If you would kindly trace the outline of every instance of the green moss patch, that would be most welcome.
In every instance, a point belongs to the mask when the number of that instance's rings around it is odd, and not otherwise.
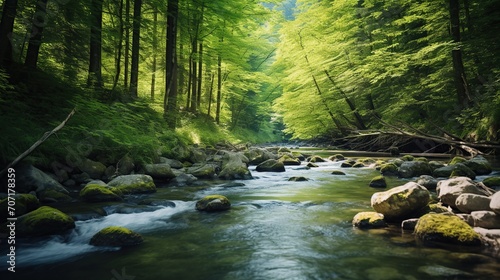
[[[100,231],[92,237],[89,243],[90,245],[99,246],[121,247],[125,247],[137,245],[145,241],[141,235],[126,228],[117,226],[111,226],[106,228],[105,228]]]
[[[66,231],[75,227],[74,221],[71,217],[56,209],[48,206],[42,206],[40,208],[18,218],[16,231],[19,237],[24,237],[41,236],[64,233]]]
[[[426,214],[420,218],[416,226],[415,231],[416,237],[425,242],[438,242],[455,244],[460,245],[466,245],[477,246],[481,244],[480,237],[467,223],[455,215],[435,214]]]
[[[116,201],[120,201],[122,200],[119,194],[122,191],[116,188],[112,189],[100,185],[94,184],[89,184],[82,189],[79,194],[82,199],[89,202],[93,202]]]

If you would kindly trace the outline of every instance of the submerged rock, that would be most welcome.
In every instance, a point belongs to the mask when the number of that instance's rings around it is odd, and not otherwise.
[[[384,176],[377,176],[373,178],[372,179],[369,184],[370,187],[379,188],[383,188],[387,187],[387,185],[386,180]]]
[[[262,163],[257,166],[256,169],[259,172],[285,172],[285,168],[283,163],[273,159],[269,159]]]
[[[387,225],[385,221],[384,220],[384,215],[380,213],[374,212],[360,212],[355,215],[352,221],[353,226],[364,229],[371,228],[377,228],[386,227]]]
[[[347,174],[342,171],[338,170],[335,170],[330,174],[335,175],[345,175]]]
[[[297,176],[299,177],[292,177],[287,180],[290,181],[299,182],[302,181],[308,181],[308,179],[302,176]]]
[[[71,217],[56,209],[48,206],[43,206],[18,218],[16,225],[16,232],[19,237],[33,237],[65,233],[67,230],[75,228],[75,222]]]
[[[459,245],[467,245],[476,246],[481,245],[480,236],[464,221],[455,215],[439,214],[426,214],[420,218],[415,228],[415,236],[420,240],[426,242],[438,242],[449,243]]]
[[[395,220],[399,221],[404,219],[417,217],[425,208],[429,202],[430,198],[430,194],[427,189],[413,182],[409,182],[404,185],[390,189],[384,192],[378,192],[373,194],[371,198],[371,205],[375,211],[383,214],[387,220]]]
[[[203,198],[196,203],[196,210],[201,211],[213,212],[216,211],[221,211],[230,209],[231,204],[227,197],[220,195],[210,195]]]
[[[133,246],[142,243],[144,240],[141,235],[123,227],[114,226],[110,226],[105,228],[101,230],[92,237],[89,244],[95,246],[123,247]]]

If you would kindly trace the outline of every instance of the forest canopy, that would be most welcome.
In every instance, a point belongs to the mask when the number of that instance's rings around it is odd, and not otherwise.
[[[239,133],[239,141],[282,141],[288,139],[333,139],[391,128],[408,128],[426,135],[440,135],[466,141],[498,141],[500,134],[500,0],[450,0],[435,1],[323,0],[212,1],[206,0],[79,0],[3,0],[0,27],[0,96],[3,121],[12,120],[16,114],[36,127],[41,116],[54,120],[64,114],[47,102],[36,102],[42,95],[68,107],[78,104],[93,112],[102,105],[139,102],[149,108],[143,113],[134,109],[136,121],[155,110],[164,120],[154,120],[155,128],[146,135],[153,137],[184,131],[188,135],[197,135],[193,130],[218,128],[230,133]],[[93,130],[90,120],[75,130]],[[66,93],[54,92],[49,84]],[[199,135],[190,137],[193,142],[199,141]],[[21,113],[12,108],[24,108]]]

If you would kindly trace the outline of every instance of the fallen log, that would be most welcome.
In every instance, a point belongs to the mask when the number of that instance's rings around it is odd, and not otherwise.
[[[73,109],[62,123],[50,131],[45,132],[43,136],[37,141],[28,149],[20,155],[5,168],[1,171],[0,172],[0,178],[4,176],[8,169],[13,167],[31,153],[52,135],[64,127],[64,126],[73,115],[76,111],[76,109]]]

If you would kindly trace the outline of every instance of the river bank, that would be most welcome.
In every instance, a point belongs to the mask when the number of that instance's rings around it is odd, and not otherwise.
[[[58,202],[50,204],[75,218],[75,229],[61,235],[20,240],[19,265],[25,275],[44,275],[47,267],[53,267],[62,275],[76,279],[87,277],[113,277],[112,270],[121,273],[122,268],[132,275],[147,279],[159,278],[166,273],[180,277],[236,278],[272,277],[278,279],[319,275],[326,277],[337,275],[353,279],[376,279],[377,275],[392,273],[399,276],[418,277],[441,277],[445,274],[457,275],[458,280],[473,277],[487,279],[498,267],[498,260],[484,249],[444,248],[432,248],[418,245],[411,231],[402,231],[396,224],[384,229],[360,230],[353,228],[351,222],[356,213],[371,210],[370,197],[380,190],[368,187],[371,179],[381,173],[375,167],[379,158],[365,159],[362,168],[342,168],[342,163],[349,160],[328,160],[326,156],[334,151],[314,151],[326,161],[313,163],[318,167],[305,168],[310,162],[301,161],[301,165],[287,165],[285,172],[258,172],[256,164],[249,164],[248,169],[254,179],[246,180],[199,179],[188,184],[176,185],[171,180],[155,181],[157,192],[124,195],[123,201],[107,202]],[[118,250],[114,248],[97,248],[88,244],[88,240],[100,229],[110,225],[124,226],[144,235],[145,242],[137,247]],[[203,213],[196,211],[194,205],[200,199],[211,194],[222,194],[230,199],[232,205],[229,211],[214,213]],[[404,184],[412,179],[387,176],[388,189]],[[482,259],[481,264],[456,265],[459,258],[475,258]],[[312,156],[308,151],[299,149],[294,155]],[[288,180],[294,177],[305,177],[309,181],[293,182]],[[331,175],[333,170],[343,170],[344,176]],[[409,268],[407,272],[400,270],[396,264]],[[95,272],[87,272],[83,267],[92,267]],[[199,267],[198,273],[187,267]],[[475,179],[483,180],[485,175]]]

